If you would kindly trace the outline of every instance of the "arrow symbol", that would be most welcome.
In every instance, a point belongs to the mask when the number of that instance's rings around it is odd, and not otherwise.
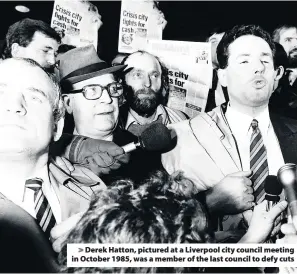
[[[83,250],[83,248],[79,248],[78,251],[78,252],[82,252]]]

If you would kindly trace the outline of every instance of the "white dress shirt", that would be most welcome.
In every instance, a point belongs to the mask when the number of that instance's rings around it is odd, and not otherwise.
[[[16,204],[28,212],[32,217],[36,218],[36,214],[34,208],[34,190],[25,187],[25,182],[17,182],[9,181],[8,177],[3,184],[0,184],[0,191],[3,195]],[[42,189],[44,194],[48,201],[50,205],[54,215],[57,223],[61,223],[61,209],[59,200],[50,182],[48,168],[47,166],[43,167],[38,173],[30,178],[39,178],[43,180]]]
[[[269,114],[268,107],[263,110],[257,117],[251,117],[247,115],[237,111],[228,105],[226,112],[226,118],[233,134],[236,140],[242,164],[243,171],[250,170],[250,141],[252,132],[251,123],[253,119],[257,120],[263,139],[264,144],[266,148],[268,161],[269,175],[276,175],[280,167],[284,165],[284,161],[283,157],[278,140],[271,123]]]

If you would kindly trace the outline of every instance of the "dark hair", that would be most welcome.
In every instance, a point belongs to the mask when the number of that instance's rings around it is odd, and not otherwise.
[[[207,42],[209,42],[209,39],[212,35],[217,34],[225,33],[226,32],[226,28],[219,26],[220,27],[215,27],[215,28],[211,30],[212,31],[208,33],[208,35],[205,40]]]
[[[287,69],[289,61],[288,62],[288,57],[285,50],[284,49],[282,45],[274,41],[276,50],[275,57],[275,65],[276,67],[283,66],[285,71]]]
[[[219,66],[222,70],[228,66],[229,52],[229,46],[238,38],[242,36],[249,35],[251,35],[259,37],[265,40],[268,44],[272,51],[273,57],[274,60],[275,58],[275,45],[269,33],[264,30],[259,26],[255,25],[238,25],[234,27],[229,31],[227,31],[223,37],[218,45],[217,50],[217,57],[219,65]],[[275,66],[275,59],[274,61],[274,68]]]
[[[13,43],[16,43],[23,47],[27,47],[33,39],[35,32],[40,32],[49,37],[55,40],[59,43],[62,41],[58,33],[46,23],[40,20],[35,20],[27,18],[17,22],[10,26],[6,35],[6,46],[3,53],[4,58],[12,58],[11,51],[11,47]]]
[[[194,196],[197,190],[192,182],[179,174],[171,176],[164,172],[159,171],[154,174],[148,179],[137,189],[133,189],[133,182],[126,180],[122,180],[117,182],[108,189],[99,191],[96,197],[91,201],[89,209],[83,216],[74,229],[69,235],[60,254],[60,261],[65,271],[79,273],[85,272],[98,273],[152,273],[161,272],[159,268],[154,267],[130,268],[118,268],[115,266],[111,268],[66,268],[66,250],[67,243],[100,243],[102,244],[127,243],[198,243],[213,242],[213,236],[209,231],[208,221],[204,207],[200,203]],[[189,269],[183,268],[167,268],[162,272],[179,272],[183,273]],[[199,272],[202,269],[194,269]],[[188,191],[184,192],[186,186]]]
[[[279,43],[280,41],[280,35],[281,31],[286,30],[293,28],[295,28],[297,31],[297,25],[291,24],[284,24],[279,26],[273,31],[272,36],[274,41]]]
[[[121,64],[126,64],[127,61],[130,57],[131,56],[135,54],[142,54],[140,55],[146,54],[151,56],[155,58],[160,65],[161,69],[161,86],[160,90],[164,91],[164,94],[162,94],[162,104],[165,105],[167,104],[169,92],[169,83],[168,70],[164,63],[162,63],[158,57],[147,52],[142,50],[137,50],[139,51],[134,52],[127,56],[122,60]],[[124,86],[126,85],[125,76],[125,71],[123,74],[122,81]]]

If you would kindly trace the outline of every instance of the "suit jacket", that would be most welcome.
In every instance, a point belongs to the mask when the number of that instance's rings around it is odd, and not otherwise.
[[[177,144],[175,148],[169,152],[162,155],[162,163],[165,168],[170,174],[178,170],[183,171],[185,175],[195,183],[199,190],[207,190],[215,185],[226,176],[232,173],[242,170],[242,166],[234,137],[233,136],[226,120],[225,115],[226,105],[223,104],[210,112],[199,115],[190,120],[181,122],[170,126],[175,132],[177,137]],[[279,142],[285,163],[293,163],[297,164],[297,121],[271,113],[270,117],[274,130]],[[225,216],[221,225],[223,230],[236,229],[241,216],[234,215],[232,216]]]
[[[0,272],[19,272],[23,273],[34,272],[40,273],[51,272],[59,272],[59,267],[56,261],[56,255],[52,249],[50,242],[45,236],[43,232],[33,217],[20,207],[13,203],[0,193],[0,242],[1,246],[0,253],[1,261],[0,268]],[[88,186],[79,182],[74,178],[67,174],[52,162],[49,162],[49,173],[50,181],[55,191],[60,202],[62,221],[79,212],[87,210],[92,196],[96,190],[106,188],[102,182],[91,182]]]
[[[106,189],[105,184],[101,180],[96,182],[94,181],[90,181],[90,178],[82,171],[79,176],[83,179],[80,182],[77,177],[75,178],[66,173],[60,168],[51,161],[49,164],[49,173],[50,181],[56,193],[60,203],[61,211],[62,221],[77,213],[87,210],[93,194],[97,191],[101,189]],[[83,182],[89,181],[88,186]],[[83,178],[87,178],[85,181]]]

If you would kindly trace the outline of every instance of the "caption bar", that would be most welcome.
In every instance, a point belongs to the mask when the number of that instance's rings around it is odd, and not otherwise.
[[[297,267],[297,256],[296,258],[297,247],[293,244],[288,244],[284,245],[278,244],[68,244],[67,249],[67,267],[114,267],[116,262],[116,267],[153,267],[225,267]]]

